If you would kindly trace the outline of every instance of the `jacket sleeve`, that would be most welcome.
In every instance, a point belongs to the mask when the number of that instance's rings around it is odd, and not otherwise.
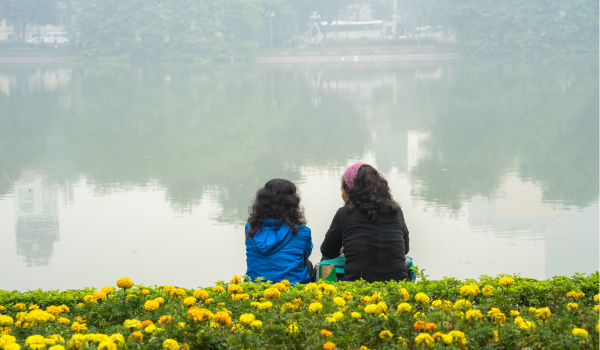
[[[341,208],[335,215],[333,219],[329,229],[326,234],[323,242],[320,249],[321,251],[323,260],[332,259],[338,257],[340,254],[340,250],[342,246],[342,234],[339,211],[345,209]]]
[[[406,224],[403,214],[402,215],[402,228],[404,241],[405,247],[405,254],[408,254],[409,250],[409,231]]]
[[[307,260],[309,258],[312,252],[313,246],[312,240],[311,231],[309,228],[305,228],[308,230],[308,241],[307,245],[304,250],[304,256]]]

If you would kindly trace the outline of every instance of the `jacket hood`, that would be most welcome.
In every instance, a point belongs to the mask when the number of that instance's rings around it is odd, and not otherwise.
[[[274,254],[287,244],[293,237],[292,230],[289,226],[284,223],[282,219],[265,219],[267,220],[262,220],[263,226],[250,240],[255,251],[260,254],[266,256]]]

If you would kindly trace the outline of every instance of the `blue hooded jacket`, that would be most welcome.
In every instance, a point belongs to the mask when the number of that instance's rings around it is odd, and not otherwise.
[[[296,235],[292,235],[292,229],[280,219],[269,219],[263,220],[263,227],[251,238],[245,239],[247,268],[246,275],[253,280],[259,277],[275,282],[279,282],[286,279],[292,283],[310,283],[307,268],[304,264],[304,257],[309,258],[313,247],[310,229],[303,225],[298,226],[298,231]],[[248,222],[245,228],[246,236],[250,226]]]

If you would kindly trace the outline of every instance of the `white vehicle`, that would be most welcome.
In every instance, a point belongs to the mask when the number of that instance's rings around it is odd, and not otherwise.
[[[330,23],[326,22],[320,23],[320,30],[323,34],[323,39],[341,40],[352,39],[374,39],[376,40],[385,39],[384,21],[363,21],[359,22],[341,21],[334,21]]]
[[[28,43],[36,44],[40,44],[40,40],[42,43],[46,42],[46,38],[42,37],[37,37],[27,40]]]
[[[45,40],[46,45],[55,45],[53,44],[61,45],[65,45],[69,43],[68,34],[65,32],[48,32],[45,37],[42,38]]]

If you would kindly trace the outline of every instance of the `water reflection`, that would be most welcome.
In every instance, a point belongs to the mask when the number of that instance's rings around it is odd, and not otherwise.
[[[110,67],[40,68],[0,68],[0,108],[9,112],[0,116],[0,201],[14,198],[15,227],[0,226],[16,234],[18,256],[23,257],[29,266],[52,266],[53,249],[61,245],[72,247],[75,238],[65,239],[64,232],[76,232],[58,221],[70,223],[99,209],[93,198],[110,201],[126,194],[141,208],[146,195],[169,204],[156,215],[182,221],[198,215],[199,208],[210,206],[209,222],[180,229],[195,235],[221,225],[223,232],[237,230],[246,220],[247,208],[257,188],[272,177],[284,177],[301,184],[317,245],[329,222],[328,213],[338,205],[337,183],[345,165],[361,158],[373,162],[390,180],[398,200],[412,216],[411,228],[423,246],[414,245],[423,265],[441,275],[448,274],[436,259],[443,255],[427,249],[428,240],[441,240],[449,250],[468,239],[480,245],[498,239],[540,242],[541,265],[533,278],[597,269],[598,247],[598,105],[597,56],[560,57],[552,60],[528,59],[474,60],[418,64],[360,64],[313,66]],[[129,206],[114,214],[107,205],[104,220],[128,223],[133,219]],[[200,248],[203,254],[214,247],[230,249],[228,241],[214,236],[213,246]],[[457,238],[446,240],[441,231],[451,225],[469,228],[452,229]],[[473,273],[489,273],[489,268],[474,264]],[[118,229],[121,236],[135,236],[131,228]],[[78,240],[91,240],[91,234],[80,230]],[[580,253],[591,259],[569,264]],[[477,260],[471,257],[456,257],[456,263]],[[500,273],[512,269],[499,263]]]
[[[53,254],[54,243],[59,241],[59,219],[58,190],[57,186],[45,184],[43,175],[32,171],[24,171],[14,186],[15,195],[16,231],[17,254],[22,257],[27,267],[40,266],[47,266]]]

